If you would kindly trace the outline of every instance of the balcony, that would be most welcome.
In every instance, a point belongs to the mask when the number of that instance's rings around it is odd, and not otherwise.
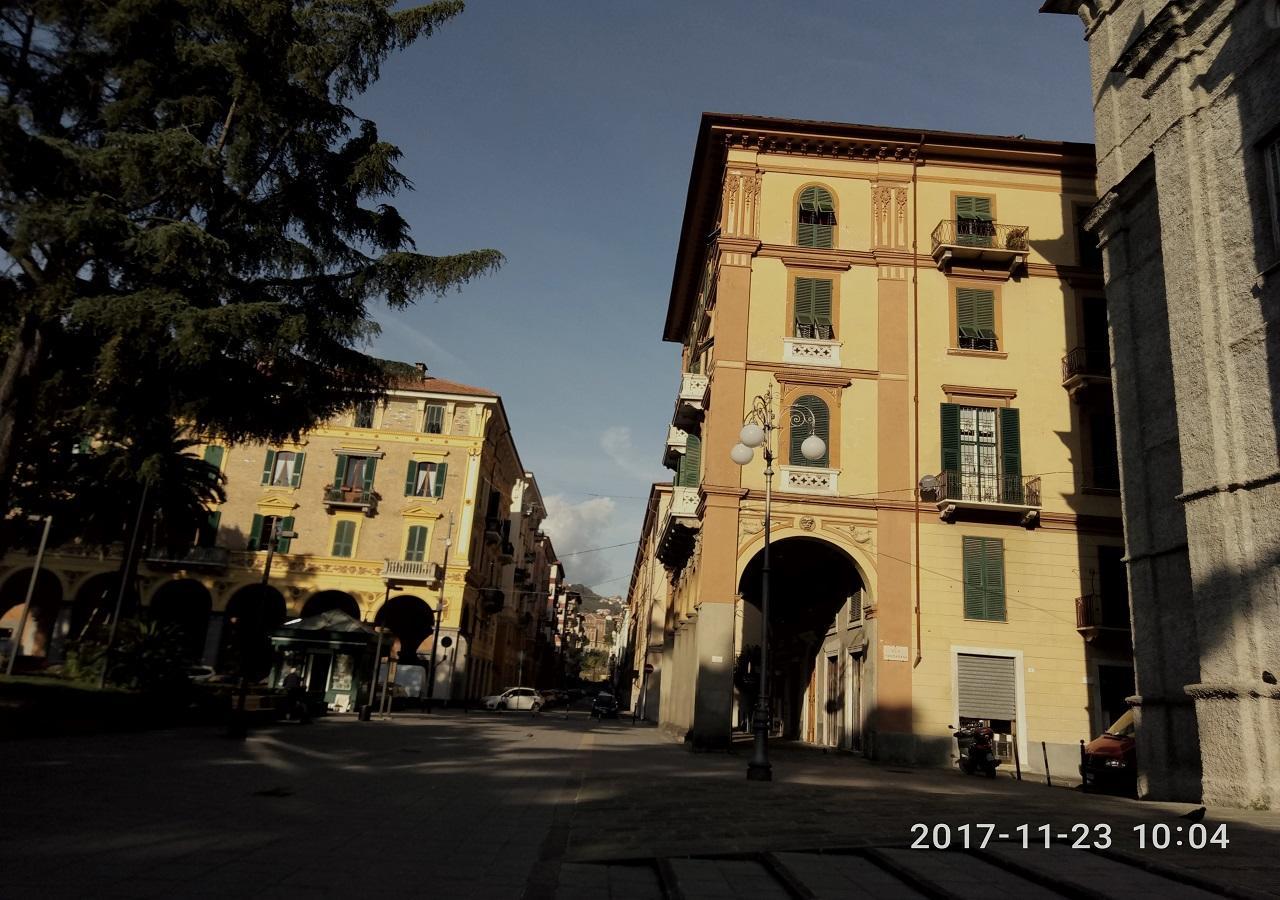
[[[829,496],[835,496],[837,492],[837,481],[839,470],[806,466],[788,466],[784,465],[779,467],[779,480],[777,490],[781,492]]]
[[[1109,388],[1111,379],[1109,351],[1078,347],[1070,351],[1062,360],[1063,387],[1067,390],[1071,398],[1080,403],[1093,388]]]
[[[486,614],[491,615],[495,614],[501,611],[505,604],[505,595],[503,591],[499,589],[482,589],[480,592],[480,603],[482,611]]]
[[[678,470],[681,456],[687,451],[688,433],[674,425],[669,426],[662,462],[664,466],[674,471]]]
[[[367,517],[376,514],[378,495],[374,491],[355,488],[327,485],[324,489],[323,502],[327,509],[348,508],[361,509]]]
[[[691,556],[696,535],[700,527],[698,515],[699,498],[697,488],[687,487],[674,487],[670,504],[659,541],[657,557],[666,567],[679,571]]]
[[[709,387],[709,380],[708,376],[692,373],[683,373],[673,418],[673,425],[687,432],[696,429],[706,411]]]
[[[419,561],[395,560],[387,559],[384,563],[382,576],[386,581],[396,583],[407,583],[427,585],[438,585],[443,577],[442,567],[439,563]]]
[[[1092,593],[1076,599],[1076,628],[1086,642],[1095,642],[1101,638],[1128,639],[1130,632],[1127,604],[1107,600],[1103,595]]]
[[[501,545],[499,552],[499,561],[508,564],[514,562],[515,556],[515,549],[513,544],[508,541],[504,541]]]
[[[789,337],[783,339],[783,361],[796,364],[837,367],[841,366],[840,351],[843,342],[832,340],[825,340],[813,338]]]
[[[931,233],[932,257],[938,269],[945,272],[950,270],[954,263],[983,268],[993,268],[1005,270],[1011,275],[1020,268],[1025,267],[1029,253],[1028,226],[1002,224],[974,219],[942,220]]]
[[[229,560],[229,550],[222,547],[205,547],[195,546],[176,550],[169,548],[153,548],[148,554],[145,561],[152,569],[177,570],[181,569],[211,571],[222,571],[227,567]]]
[[[1041,502],[1041,482],[1039,477],[1025,477],[1018,475],[991,475],[945,471],[936,476],[933,494],[941,521],[952,522],[963,511],[999,518],[1009,517],[1017,519],[1025,527],[1034,527],[1039,521]]]
[[[486,517],[484,527],[484,541],[487,543],[499,543],[503,540],[502,527],[502,520],[495,517]]]

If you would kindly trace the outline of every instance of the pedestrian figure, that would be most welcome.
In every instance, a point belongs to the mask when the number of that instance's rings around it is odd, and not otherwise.
[[[292,716],[296,713],[301,722],[307,723],[311,720],[307,700],[300,675],[295,667],[291,667],[283,682],[283,686],[286,691],[286,716]]]

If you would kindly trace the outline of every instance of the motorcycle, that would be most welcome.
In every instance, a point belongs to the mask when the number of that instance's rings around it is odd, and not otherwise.
[[[972,775],[982,774],[989,778],[996,777],[996,769],[1000,762],[994,751],[994,732],[990,727],[978,726],[958,728],[948,726],[955,734],[960,753],[957,765],[965,774]]]

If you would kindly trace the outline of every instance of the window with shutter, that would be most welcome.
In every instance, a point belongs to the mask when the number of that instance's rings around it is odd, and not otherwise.
[[[1002,540],[964,536],[962,540],[963,560],[964,617],[968,619],[990,621],[1006,621],[1006,612]]]
[[[197,545],[201,547],[216,547],[220,523],[221,511],[213,511],[208,514],[206,522],[202,524],[198,531],[197,538]]]
[[[438,497],[436,482],[439,476],[438,470],[440,466],[433,462],[417,461],[410,461],[406,478],[405,491],[406,496],[431,497]]]
[[[826,402],[815,396],[807,395],[794,400],[789,418],[789,442],[788,465],[827,468],[830,464],[830,436],[829,431],[830,415]],[[826,450],[819,460],[807,460],[800,449],[804,441],[811,434],[816,434],[826,444]]]
[[[991,198],[979,196],[957,196],[955,200],[957,243],[966,246],[992,246],[995,231],[993,219]]]
[[[277,540],[276,553],[286,553],[290,552],[292,538],[281,537]],[[295,524],[295,517],[289,516],[281,519],[280,528],[280,532],[292,532]]]
[[[439,498],[443,497],[447,476],[448,463],[438,463],[434,475],[434,486],[432,496]]]
[[[411,526],[408,530],[408,536],[406,544],[405,561],[420,562],[425,561],[428,531],[426,526]]]
[[[217,445],[205,446],[203,453],[203,460],[208,463],[216,469],[221,470],[225,454],[225,448]]]
[[[957,288],[955,297],[958,346],[962,349],[994,351],[998,349],[995,325],[995,304],[994,291],[968,288]]]
[[[431,404],[426,407],[423,432],[431,434],[442,434],[444,426],[445,405]]]
[[[335,523],[334,538],[331,556],[348,558],[353,557],[356,526],[355,522],[347,520],[340,520]]]
[[[353,420],[353,425],[357,428],[373,428],[374,423],[375,401],[364,401],[356,405]]]
[[[274,487],[281,487],[298,486],[301,477],[300,454],[290,451],[278,451],[272,454],[271,472],[268,484]]]
[[[797,215],[797,246],[824,249],[833,248],[834,227],[836,223],[832,194],[824,188],[816,185],[807,187],[800,193]]]
[[[681,457],[676,479],[676,487],[697,487],[699,483],[701,446],[700,437],[694,434],[689,434],[685,452]]]
[[[795,278],[794,311],[794,336],[800,338],[835,339],[832,316],[833,302],[833,283],[830,279]]]

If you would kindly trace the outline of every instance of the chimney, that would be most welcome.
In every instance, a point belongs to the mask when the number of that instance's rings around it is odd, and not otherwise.
[[[428,368],[426,362],[416,362],[414,365],[420,376],[421,380],[426,381]]]

